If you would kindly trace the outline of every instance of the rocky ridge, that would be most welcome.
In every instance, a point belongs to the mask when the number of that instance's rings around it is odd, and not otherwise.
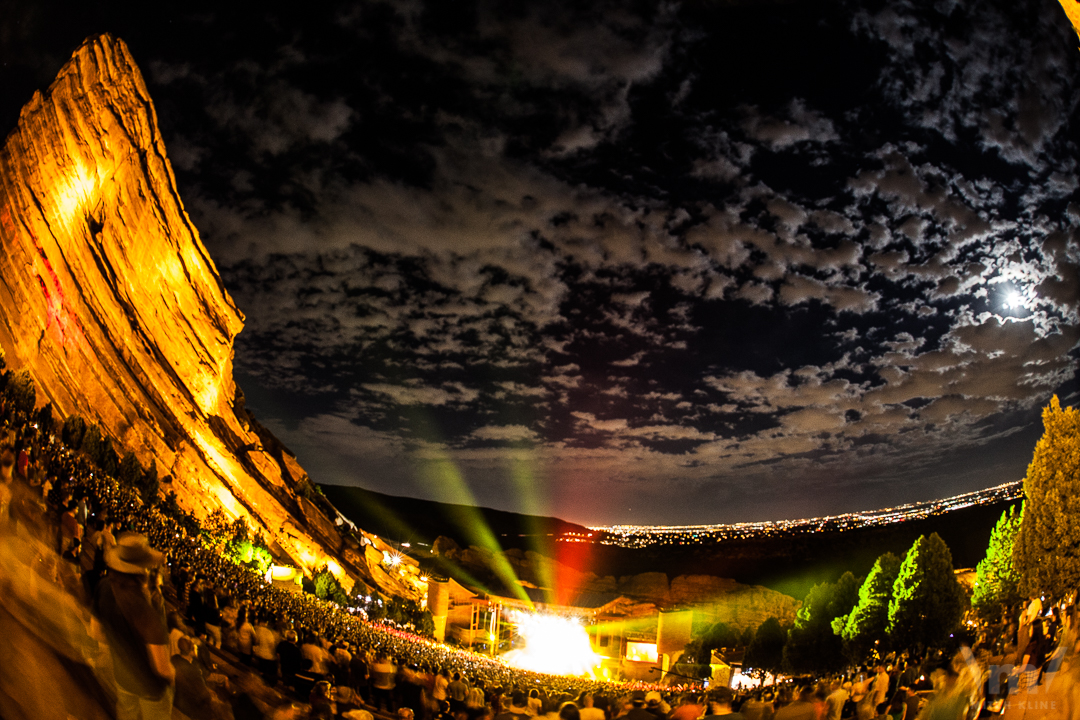
[[[182,505],[201,517],[219,507],[233,518],[244,515],[276,545],[275,550],[308,570],[327,561],[335,574],[371,578],[360,543],[344,541],[325,511],[296,494],[297,484],[310,482],[296,460],[243,409],[242,396],[233,379],[233,340],[243,327],[243,315],[232,301],[180,199],[149,94],[139,70],[123,41],[106,34],[85,40],[46,91],[34,93],[0,154],[0,343],[10,364],[29,369],[39,389],[39,402],[50,402],[60,419],[75,414],[97,424],[121,447],[131,450],[145,467],[152,461]]]

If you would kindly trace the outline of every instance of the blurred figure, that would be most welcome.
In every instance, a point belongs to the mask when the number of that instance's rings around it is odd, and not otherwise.
[[[321,645],[318,638],[312,633],[308,632],[305,636],[304,642],[301,648],[302,657],[310,663],[309,667],[310,673],[320,679],[325,679],[329,673],[329,665],[332,659],[329,654]]]
[[[1062,720],[1080,720],[1080,643],[1074,642],[1068,646],[1061,671],[1057,672],[1050,690],[1057,697],[1061,698],[1063,707]]]
[[[731,689],[726,687],[720,687],[709,692],[706,697],[707,707],[706,719],[724,718],[726,720],[743,720],[743,716],[739,713],[733,711],[732,706],[734,695]]]
[[[452,681],[447,688],[447,693],[451,708],[451,712],[457,712],[465,708],[465,702],[468,692],[468,686],[464,681],[460,673],[454,672]]]
[[[205,631],[210,645],[218,648],[222,647],[222,617],[217,596],[212,588],[205,588],[203,595],[202,612]]]
[[[327,681],[323,680],[316,683],[312,689],[309,698],[309,703],[311,706],[311,712],[309,717],[313,719],[326,720],[333,718],[336,712],[331,691],[331,684]]]
[[[369,682],[372,697],[371,703],[378,710],[385,709],[390,712],[396,711],[396,706],[394,698],[394,693],[396,674],[396,668],[386,655],[382,655],[369,668],[370,675]],[[453,709],[453,701],[450,705]]]
[[[352,680],[354,688],[362,700],[366,703],[370,702],[369,681],[369,672],[367,658],[358,648],[353,654],[353,658],[350,665],[350,676]]]
[[[930,700],[920,713],[919,720],[960,720],[965,717],[968,706],[968,699],[961,690],[959,683],[959,673],[951,662],[932,672],[931,677],[935,690]]]
[[[441,668],[434,677],[431,695],[432,700],[436,705],[441,702],[448,700],[448,694],[447,689],[450,681],[448,672],[445,668]]]
[[[775,720],[814,720],[816,715],[816,708],[813,702],[813,688],[799,688],[795,700],[777,710],[774,716]]]
[[[271,628],[269,619],[266,615],[261,614],[255,626],[255,637],[253,645],[253,654],[258,669],[267,685],[272,687],[276,684],[278,675],[278,662],[277,647],[280,641],[278,634]]]
[[[856,720],[873,720],[877,714],[876,710],[875,695],[868,692],[856,703],[855,714]]]
[[[508,704],[504,710],[495,716],[495,720],[529,720],[526,707],[527,703],[527,698],[524,692],[520,690],[514,690],[511,694],[511,698]]]
[[[1050,642],[1044,633],[1044,625],[1041,618],[1035,618],[1030,625],[1030,640],[1021,653],[1021,658],[1018,664],[1021,672],[1019,690],[1026,690],[1037,685],[1041,669],[1046,660],[1047,654],[1050,649]]]
[[[883,718],[886,720],[905,720],[907,711],[906,694],[903,690],[897,690],[889,704]]]
[[[279,660],[282,681],[286,686],[295,687],[297,673],[303,669],[303,657],[297,643],[298,637],[295,630],[290,629],[285,632],[284,637],[276,649]]]
[[[250,610],[246,605],[239,609],[237,617],[238,628],[237,633],[237,649],[240,659],[246,664],[250,666],[253,662],[252,657],[253,648],[255,640],[255,630],[254,625],[250,622],[249,617]]]
[[[149,571],[160,566],[164,555],[149,546],[146,536],[132,534],[120,538],[116,546],[108,549],[105,558],[109,572],[99,585],[95,600],[95,614],[109,643],[117,687],[116,720],[171,720],[175,671],[169,655],[167,631],[163,615],[153,606],[149,584]]]
[[[14,455],[10,449],[5,448],[0,453],[0,533],[4,532],[7,528],[13,494],[11,487],[14,462]]]
[[[540,714],[543,704],[540,699],[539,692],[536,688],[531,688],[528,693],[528,697],[526,707],[526,713],[530,716],[534,717]]]
[[[196,659],[195,646],[188,637],[180,637],[178,642],[179,652],[171,658],[176,673],[174,705],[177,709],[192,718],[207,718],[212,712],[212,695],[206,683],[200,666]]]
[[[580,703],[579,710],[580,720],[605,720],[605,714],[603,710],[595,707],[595,697],[590,693],[583,693],[580,698]],[[703,708],[695,702],[696,697],[691,695],[685,698],[686,702],[676,711],[683,710],[683,715],[679,716],[676,720],[696,720],[701,716]]]
[[[659,720],[666,720],[671,710],[670,705],[668,705],[661,694],[656,691],[651,691],[646,694],[646,710],[651,713]]]
[[[73,542],[81,537],[81,529],[75,515],[75,511],[77,507],[77,503],[72,500],[67,502],[60,516],[59,531],[59,549],[62,554],[66,552],[71,546]]]
[[[825,701],[827,706],[826,720],[840,720],[842,716],[842,712],[849,696],[847,691],[844,686],[840,681],[835,681],[832,686],[832,692],[827,696]]]
[[[747,720],[773,720],[773,716],[775,709],[772,702],[766,702],[762,697],[760,691],[741,705],[740,712]]]
[[[883,707],[886,702],[890,683],[890,677],[884,666],[878,665],[871,686],[874,697],[875,708],[877,713],[883,712],[885,708]]]
[[[105,569],[104,556],[104,532],[107,526],[103,518],[96,517],[89,524],[90,528],[85,537],[80,554],[81,579],[87,598],[93,598],[99,580]]]

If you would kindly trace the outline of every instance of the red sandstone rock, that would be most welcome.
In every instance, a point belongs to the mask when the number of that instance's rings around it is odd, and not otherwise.
[[[17,128],[8,136],[0,158],[0,341],[11,365],[28,368],[39,386],[39,402],[51,401],[60,418],[75,414],[100,425],[122,448],[133,450],[144,467],[155,459],[161,475],[170,474],[181,504],[201,517],[219,506],[231,516],[246,515],[299,564],[309,569],[322,564],[342,543],[334,527],[316,508],[294,518],[285,505],[296,505],[292,489],[304,473],[292,456],[269,453],[250,427],[246,413],[234,410],[237,394],[232,372],[234,338],[243,326],[243,315],[233,303],[179,197],[149,93],[124,42],[106,34],[85,41],[46,92],[38,92],[22,110]],[[370,578],[366,567],[351,570]]]

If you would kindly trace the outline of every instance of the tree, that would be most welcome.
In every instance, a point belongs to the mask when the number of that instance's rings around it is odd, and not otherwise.
[[[341,586],[337,579],[330,571],[325,563],[315,572],[313,576],[315,595],[321,599],[329,600],[343,606],[347,605],[348,601],[348,595]]]
[[[34,421],[43,433],[48,434],[54,432],[53,411],[52,402],[48,402],[40,408],[35,415]]]
[[[855,663],[865,659],[877,641],[879,644],[887,639],[888,613],[894,584],[901,568],[901,559],[892,553],[887,552],[878,557],[858,592],[858,600],[854,608],[846,617],[840,633],[845,645],[845,655]]]
[[[1080,585],[1080,412],[1074,407],[1063,408],[1055,395],[1043,412],[1044,434],[1037,444],[1024,481],[1025,506],[1024,515],[1014,547],[1013,567],[1019,577],[1020,592],[1028,596],[1046,594],[1052,599],[1063,599]]]
[[[795,624],[790,631],[784,650],[784,664],[794,672],[827,672],[841,669],[845,665],[841,638],[833,632],[832,624],[835,617],[850,612],[858,584],[849,571],[836,583],[822,583],[811,588],[796,616]]]
[[[783,653],[787,634],[776,617],[770,617],[759,626],[745,653],[743,666],[775,674],[781,670],[783,662]]]
[[[151,458],[150,466],[144,471],[138,481],[140,494],[143,500],[145,505],[152,505],[157,502],[159,495],[160,482],[158,476],[156,466],[156,460]]]
[[[424,637],[433,638],[435,631],[435,625],[432,613],[425,608],[420,614],[415,627],[417,634]]]
[[[161,501],[159,505],[159,508],[163,515],[172,519],[180,526],[184,529],[187,537],[196,537],[200,535],[202,531],[202,526],[198,519],[192,514],[182,509],[179,504],[175,491],[169,491]]]
[[[16,373],[9,384],[8,391],[15,410],[24,413],[28,416],[33,412],[36,402],[36,391],[34,382],[28,370],[24,369]]]
[[[121,484],[135,489],[139,494],[144,505],[151,506],[158,501],[159,483],[156,468],[156,460],[152,459],[150,467],[144,470],[132,451],[127,451],[121,461],[117,471],[116,478]]]
[[[137,489],[141,483],[143,474],[143,470],[141,466],[133,452],[127,451],[121,461],[116,479],[123,485]]]
[[[717,622],[707,626],[701,631],[686,645],[680,662],[709,665],[713,651],[723,648],[736,648],[740,643],[740,632],[723,622]]]
[[[738,631],[726,623],[722,622],[717,622],[709,627],[703,636],[703,648],[708,651],[708,656],[704,658],[706,663],[711,657],[711,651],[722,648],[734,648],[739,645],[740,636]]]
[[[92,423],[83,433],[80,448],[89,458],[91,461],[100,466],[99,459],[102,454],[102,446],[104,439],[100,429],[97,423]]]
[[[1019,589],[1019,578],[1013,564],[1013,553],[1016,537],[1020,529],[1024,513],[1023,504],[1019,508],[1015,504],[1003,513],[991,534],[985,558],[977,564],[976,579],[972,599],[972,606],[981,618],[990,620],[1000,616],[1002,605],[1009,607],[1021,600]]]
[[[80,416],[76,415],[72,415],[67,417],[64,421],[61,432],[61,439],[71,448],[77,448],[81,447],[87,428],[86,421]]]
[[[859,597],[860,582],[850,571],[844,573],[837,582],[834,593],[828,612],[833,615],[830,625],[834,630],[834,634],[840,635],[836,630],[837,621],[843,623],[856,605]]]
[[[111,439],[104,434],[97,423],[92,423],[84,433],[80,449],[108,476],[116,477],[119,471],[120,461],[113,447]]]
[[[950,549],[936,532],[928,538],[922,535],[916,540],[906,554],[893,587],[888,616],[888,635],[895,649],[905,649],[919,654],[926,649],[944,646],[962,618],[966,601],[963,591],[955,576]]]

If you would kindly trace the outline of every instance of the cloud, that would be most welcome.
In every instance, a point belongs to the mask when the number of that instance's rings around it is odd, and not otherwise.
[[[364,384],[360,386],[373,393],[387,397],[395,403],[401,405],[444,405],[450,403],[466,403],[475,400],[479,393],[475,390],[465,387],[460,383],[454,383],[441,387],[415,387],[386,384]]]
[[[513,425],[511,426],[486,426],[473,431],[470,436],[478,440],[491,441],[516,442],[528,441],[531,442],[538,439],[537,434],[531,429],[521,425]]]
[[[1011,438],[1053,390],[1073,381],[1078,339],[1077,169],[1067,131],[1077,95],[1072,60],[1043,18],[1021,31],[1024,8],[988,7],[956,23],[954,6],[899,2],[853,10],[843,50],[877,63],[853,71],[840,95],[753,68],[714,63],[715,37],[682,6],[631,9],[621,4],[515,7],[483,2],[448,23],[434,4],[359,5],[337,18],[338,40],[318,48],[301,32],[251,62],[235,59],[213,70],[197,60],[152,64],[155,95],[200,99],[188,124],[178,114],[170,144],[189,207],[248,322],[237,342],[237,367],[271,389],[306,398],[307,413],[286,431],[314,454],[320,441],[342,454],[352,431],[377,458],[398,458],[392,477],[423,495],[408,473],[419,463],[453,461],[474,488],[510,508],[516,501],[507,466],[528,460],[552,501],[583,515],[631,505],[660,509],[672,497],[743,497],[744,508],[778,508],[793,480],[864,506],[881,498],[861,477],[913,494],[945,488],[934,459]],[[803,57],[807,74],[829,68],[831,48]]]
[[[764,115],[755,107],[744,108],[746,118],[743,123],[743,129],[751,138],[767,145],[774,151],[786,149],[798,143],[810,141],[818,143],[833,141],[839,139],[832,122],[814,110],[807,108],[804,100],[798,98],[791,101],[787,109],[787,118],[780,118]]]

